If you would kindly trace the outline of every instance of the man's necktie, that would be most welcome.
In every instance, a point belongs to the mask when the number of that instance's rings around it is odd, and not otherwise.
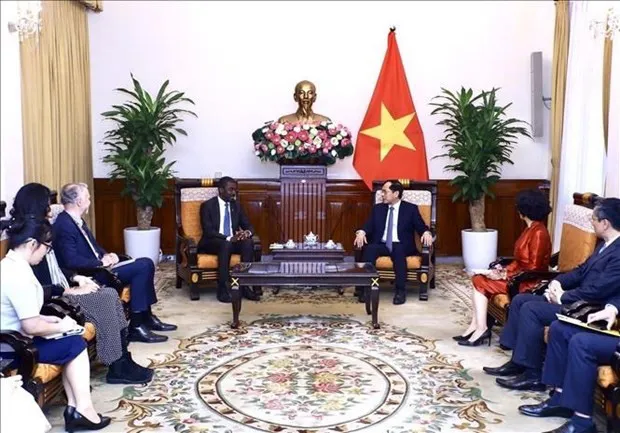
[[[389,209],[387,224],[386,242],[386,246],[390,252],[392,251],[393,235],[393,206],[390,206]]]
[[[225,204],[224,226],[224,236],[229,237],[227,236],[231,236],[231,220],[229,204],[227,201]]]

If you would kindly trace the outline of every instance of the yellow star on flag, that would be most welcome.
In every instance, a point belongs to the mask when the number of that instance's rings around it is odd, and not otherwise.
[[[415,112],[396,119],[395,120],[383,102],[381,105],[381,123],[377,126],[361,131],[363,134],[380,140],[380,160],[383,160],[394,146],[399,146],[413,150],[417,150],[407,136],[404,131],[415,116]]]

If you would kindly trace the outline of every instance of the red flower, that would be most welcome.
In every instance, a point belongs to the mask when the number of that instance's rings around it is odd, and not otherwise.
[[[266,132],[268,133],[265,133],[265,138],[268,138],[266,139],[271,140],[273,138],[274,134],[270,132]]]
[[[279,146],[276,147],[276,151],[279,155],[280,154],[284,153],[285,149],[283,148],[285,147]]]
[[[321,140],[325,141],[326,140],[328,136],[326,132],[324,130],[320,130],[322,131],[319,131],[318,135],[321,139]]]
[[[320,383],[318,384],[314,384],[313,386],[316,392],[331,393],[335,393],[339,392],[340,385],[333,383]]]
[[[276,374],[272,374],[267,377],[267,380],[276,383],[281,383],[288,382],[290,379],[290,375],[281,373],[274,373]]]
[[[303,130],[298,134],[298,137],[301,141],[306,142],[309,140],[309,135],[307,131]]]
[[[341,141],[341,145],[344,147],[345,147],[351,144],[351,140],[347,138],[345,138]]]
[[[279,144],[281,140],[281,136],[277,134],[274,134],[272,140],[271,138],[272,143],[273,143],[277,145]]]
[[[286,139],[289,143],[293,144],[294,142],[297,138],[297,135],[293,130],[286,135]]]
[[[316,153],[317,150],[315,146],[310,146],[308,149],[309,152],[313,154]]]

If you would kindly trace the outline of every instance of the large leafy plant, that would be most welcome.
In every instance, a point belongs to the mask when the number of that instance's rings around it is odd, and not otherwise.
[[[492,188],[499,180],[502,164],[514,164],[510,157],[519,136],[531,137],[529,130],[519,125],[528,123],[512,118],[507,118],[506,111],[512,104],[502,106],[498,105],[496,94],[498,89],[494,88],[490,91],[484,91],[474,96],[473,91],[462,87],[459,92],[454,93],[442,87],[442,93],[432,99],[439,101],[429,104],[436,107],[431,114],[443,115],[444,119],[436,123],[445,127],[445,137],[441,140],[446,153],[434,157],[447,157],[456,162],[446,166],[446,170],[460,173],[449,183],[457,187],[457,191],[452,198],[453,202],[459,199],[469,202],[469,210],[473,231],[486,231],[484,215],[485,195],[495,198]]]
[[[166,162],[164,155],[167,145],[173,145],[176,141],[176,134],[187,136],[187,132],[177,126],[184,120],[180,117],[187,114],[197,117],[194,112],[176,107],[182,103],[195,104],[192,100],[185,97],[183,92],[175,91],[166,91],[170,80],[165,81],[154,98],[145,90],[132,74],[133,90],[119,88],[114,90],[130,96],[130,100],[120,105],[113,105],[113,110],[102,113],[103,117],[114,122],[115,126],[105,134],[104,145],[108,152],[102,160],[112,166],[111,179],[124,179],[125,183],[122,195],[130,195],[136,203],[139,229],[148,229],[152,223],[153,207],[161,207],[163,202],[163,193],[167,189],[168,181],[174,174],[172,168],[176,161]]]

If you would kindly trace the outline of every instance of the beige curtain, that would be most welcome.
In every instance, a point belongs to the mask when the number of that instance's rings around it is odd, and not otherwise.
[[[30,37],[21,43],[22,120],[24,153],[24,182],[38,182],[58,191],[67,182],[83,182],[88,184],[94,201],[91,138],[90,86],[89,44],[87,10],[80,2],[67,0],[57,1],[42,1],[42,29],[39,37]],[[87,217],[87,222],[95,230],[94,205]]]
[[[555,1],[556,10],[553,57],[552,62],[552,90],[550,135],[551,145],[551,163],[552,169],[551,174],[550,197],[551,206],[555,210],[550,214],[548,225],[551,229],[550,233],[553,238],[553,227],[555,227],[556,209],[558,201],[558,191],[560,176],[560,162],[561,156],[565,93],[568,65],[569,31],[570,25],[568,1]]]
[[[610,38],[605,38],[604,47],[603,70],[603,121],[605,144],[606,151],[608,148],[609,115],[610,99],[611,78],[612,66],[613,40]]]

